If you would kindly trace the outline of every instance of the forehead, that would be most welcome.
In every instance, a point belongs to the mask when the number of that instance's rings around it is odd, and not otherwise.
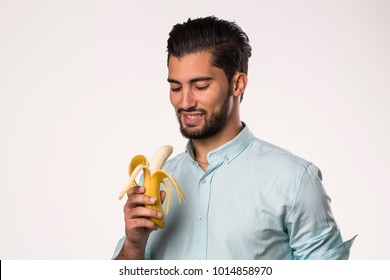
[[[199,52],[185,55],[181,57],[170,56],[168,64],[168,74],[169,78],[173,78],[182,80],[186,80],[196,76],[202,75],[214,76],[216,71],[222,70],[218,68],[211,65],[211,52]]]

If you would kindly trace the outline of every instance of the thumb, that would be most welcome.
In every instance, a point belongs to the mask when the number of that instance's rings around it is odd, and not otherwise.
[[[160,193],[161,200],[161,204],[163,204],[165,200],[166,196],[166,192],[163,190],[161,190]]]

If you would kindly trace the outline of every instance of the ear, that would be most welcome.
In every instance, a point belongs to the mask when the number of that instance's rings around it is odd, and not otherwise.
[[[248,79],[246,74],[241,72],[237,72],[233,77],[232,82],[232,90],[233,96],[239,97],[243,94],[245,90],[247,85]]]

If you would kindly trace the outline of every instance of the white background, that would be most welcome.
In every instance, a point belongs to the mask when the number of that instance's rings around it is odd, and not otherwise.
[[[359,234],[351,250],[351,259],[390,259],[389,223],[390,115],[390,2],[377,0],[311,1],[242,1],[100,1],[0,0],[0,259],[109,259],[119,238],[123,235],[122,202],[116,198],[127,179],[127,165],[132,156],[139,153],[149,156],[162,144],[173,144],[175,155],[184,149],[185,141],[179,133],[176,118],[169,102],[166,61],[166,40],[173,25],[195,17],[213,15],[237,22],[249,36],[253,50],[249,68],[249,84],[242,105],[242,118],[259,138],[271,142],[313,162],[322,169],[326,189],[332,200],[333,211],[345,240]]]

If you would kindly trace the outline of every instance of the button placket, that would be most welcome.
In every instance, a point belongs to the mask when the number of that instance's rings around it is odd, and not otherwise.
[[[200,177],[198,182],[199,200],[199,207],[196,214],[195,219],[197,236],[197,240],[199,243],[199,245],[194,253],[194,258],[198,258],[205,259],[207,256],[208,229],[207,217],[209,206],[210,186],[210,182],[211,178],[210,177],[212,172],[208,171]]]

